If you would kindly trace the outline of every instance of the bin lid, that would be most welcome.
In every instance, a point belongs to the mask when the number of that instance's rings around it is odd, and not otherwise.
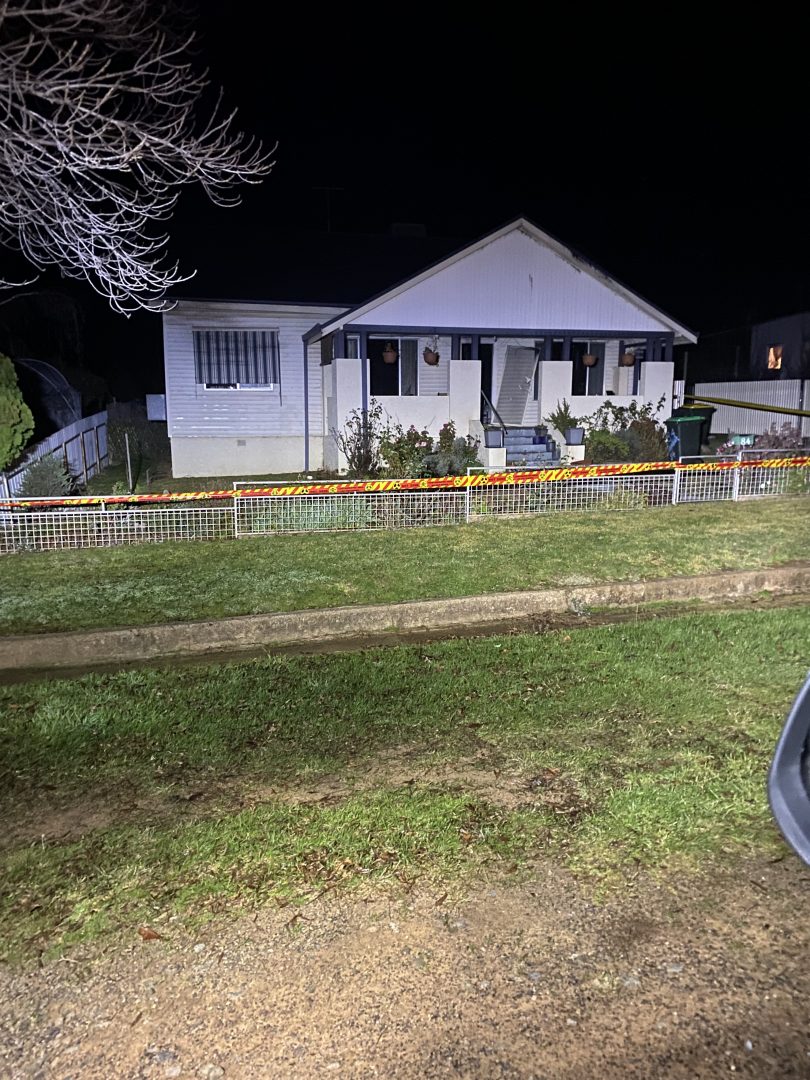
[[[667,424],[675,424],[695,422],[704,423],[706,418],[703,416],[698,415],[686,416],[678,416],[674,415],[664,421]]]

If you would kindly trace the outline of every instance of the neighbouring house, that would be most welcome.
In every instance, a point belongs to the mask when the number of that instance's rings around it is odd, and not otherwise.
[[[167,414],[174,476],[248,475],[345,467],[332,432],[341,429],[352,412],[378,400],[393,421],[435,433],[450,419],[460,436],[470,434],[489,444],[502,440],[484,437],[485,429],[504,434],[506,446],[481,449],[486,464],[540,463],[553,455],[553,446],[532,442],[533,431],[564,398],[575,414],[588,415],[609,399],[618,404],[664,400],[664,415],[668,415],[673,391],[673,346],[697,341],[690,331],[525,219],[516,220],[358,305],[183,300],[163,315]]]
[[[799,430],[803,438],[810,438],[810,418],[746,407],[744,403],[810,412],[810,313],[804,312],[705,335],[695,353],[696,364],[688,363],[685,383],[679,384],[685,393],[723,399],[741,404],[718,404],[711,425],[711,434],[753,437],[788,427]],[[695,381],[695,369],[700,370],[701,382]]]

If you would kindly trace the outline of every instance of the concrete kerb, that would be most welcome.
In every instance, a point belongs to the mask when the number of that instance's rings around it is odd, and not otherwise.
[[[0,681],[11,681],[28,671],[42,673],[176,661],[221,655],[231,657],[307,644],[320,645],[369,637],[478,627],[593,608],[621,609],[658,602],[718,601],[766,593],[783,594],[810,592],[810,562],[771,568],[642,581],[618,582],[379,605],[368,605],[233,617],[216,620],[176,623],[141,627],[18,636],[0,638]]]

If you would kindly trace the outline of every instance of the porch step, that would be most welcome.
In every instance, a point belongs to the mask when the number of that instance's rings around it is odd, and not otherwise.
[[[560,456],[550,452],[532,453],[512,452],[514,453],[507,452],[506,459],[507,465],[512,464],[526,464],[537,465],[541,467],[547,467],[552,465],[560,460]]]

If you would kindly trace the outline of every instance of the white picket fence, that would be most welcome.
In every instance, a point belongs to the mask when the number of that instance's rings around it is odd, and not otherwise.
[[[50,454],[56,454],[62,457],[68,472],[83,483],[96,474],[108,461],[107,432],[107,410],[78,420],[31,447],[13,468],[0,474],[0,497],[13,498],[19,494],[25,472],[30,464]]]

